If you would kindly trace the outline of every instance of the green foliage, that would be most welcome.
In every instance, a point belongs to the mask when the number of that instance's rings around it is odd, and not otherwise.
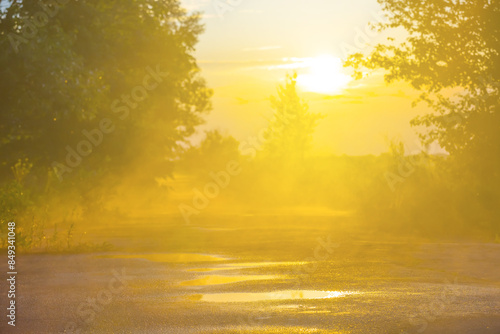
[[[302,160],[310,148],[312,137],[318,122],[323,116],[319,114],[310,113],[308,104],[302,101],[299,96],[296,89],[297,80],[297,73],[292,76],[287,76],[286,83],[278,87],[277,96],[271,96],[271,105],[274,110],[274,114],[265,134],[266,141],[264,149],[268,156],[279,161],[289,161]]]
[[[198,37],[204,31],[198,14],[188,14],[178,0],[99,0],[67,1],[65,5],[50,6],[51,15],[45,14],[40,1],[10,0],[2,2],[0,17],[0,84],[2,108],[0,112],[0,215],[3,228],[6,221],[15,219],[20,228],[19,241],[26,249],[45,247],[53,249],[75,248],[73,220],[66,217],[76,210],[75,219],[93,218],[102,213],[107,201],[124,179],[130,180],[130,174],[142,173],[142,179],[135,178],[128,184],[154,182],[154,176],[171,173],[173,160],[186,144],[188,138],[203,121],[203,115],[210,111],[212,90],[208,89],[193,56]],[[91,153],[83,155],[76,166],[68,166],[68,150],[77,150],[80,143],[91,140],[84,133],[100,130],[103,138],[95,137]],[[70,167],[61,182],[54,168],[54,162]],[[101,132],[103,119],[110,122],[112,130],[106,133]],[[48,16],[46,23],[32,26],[41,14]],[[51,228],[62,221],[61,231]],[[20,159],[31,163],[15,164]],[[14,165],[14,174],[8,169]]]
[[[0,113],[0,154],[8,166],[19,158],[29,157],[40,169],[40,175],[44,175],[54,160],[64,164],[68,145],[73,148],[81,141],[86,139],[82,134],[82,130],[98,129],[101,119],[110,119],[115,126],[114,132],[104,138],[103,145],[95,148],[80,167],[90,169],[105,168],[110,171],[119,172],[123,164],[146,159],[150,162],[164,161],[164,155],[172,155],[179,143],[194,132],[194,127],[202,122],[201,115],[210,109],[211,90],[207,89],[192,54],[199,35],[203,29],[196,14],[188,15],[180,6],[178,1],[135,0],[117,1],[92,0],[88,1],[71,1],[59,8],[57,14],[28,41],[19,45],[17,52],[10,44],[9,35],[21,36],[29,29],[28,24],[41,9],[35,1],[13,1],[3,12],[0,19],[0,38],[4,51],[0,57],[0,86],[3,109]],[[167,77],[142,101],[128,105],[120,102],[124,94],[130,95],[133,89],[144,82],[148,67],[166,73]]]
[[[362,70],[385,69],[387,83],[403,80],[422,92],[420,99],[414,102],[426,101],[434,113],[413,119],[412,126],[425,126],[428,130],[420,135],[425,144],[436,142],[450,154],[450,158],[441,167],[455,179],[454,189],[464,196],[454,204],[462,208],[462,216],[472,220],[485,219],[488,225],[498,227],[500,200],[500,120],[499,110],[500,100],[500,29],[499,21],[500,7],[499,1],[444,1],[378,0],[388,17],[388,22],[374,25],[379,31],[402,27],[406,33],[403,39],[389,38],[387,43],[377,45],[369,55],[357,54],[351,55],[344,65],[354,67],[358,78],[362,77]],[[484,217],[472,217],[475,210],[489,213]]]
[[[206,131],[206,136],[203,141],[196,146],[192,146],[184,152],[181,159],[178,163],[178,169],[184,172],[192,172],[199,173],[206,177],[205,172],[199,172],[208,170],[213,172],[225,169],[229,161],[240,161],[239,142],[231,136],[227,136],[216,130]]]
[[[30,172],[32,165],[27,159],[23,160],[19,159],[15,165],[11,167],[13,178],[10,182],[4,183],[0,189],[0,233],[2,236],[7,233],[7,228],[8,222],[15,222],[18,229],[17,241],[23,246],[27,243],[26,239],[34,236],[36,228],[35,224],[24,224],[22,218],[33,205],[33,201],[31,191],[25,187],[25,180]],[[2,238],[1,245],[5,245],[7,238]]]
[[[24,186],[24,181],[32,168],[32,164],[26,159],[24,160],[19,160],[15,165],[11,167],[14,176],[13,180],[3,185],[0,189],[0,218],[2,221],[2,233],[5,224],[9,221],[13,221],[18,215],[29,207],[32,203],[30,192],[31,191]]]
[[[381,68],[386,70],[386,82],[401,80],[409,82],[414,88],[422,91],[421,101],[427,101],[436,113],[414,119],[413,125],[425,125],[431,129],[422,137],[429,142],[436,141],[451,154],[484,156],[483,150],[487,149],[490,155],[500,153],[500,142],[498,138],[500,123],[498,114],[500,79],[500,26],[498,22],[500,7],[498,1],[432,1],[418,2],[406,0],[378,0],[389,16],[389,22],[375,25],[380,30],[395,28],[404,28],[407,33],[405,40],[398,43],[396,39],[390,37],[388,43],[377,45],[370,55],[352,54],[345,65],[355,67],[359,78],[362,68],[374,69]],[[452,97],[446,96],[442,91],[448,88],[461,88],[461,92]]]

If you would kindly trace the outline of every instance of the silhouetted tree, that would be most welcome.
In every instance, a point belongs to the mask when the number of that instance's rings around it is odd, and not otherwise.
[[[51,2],[8,0],[3,2],[0,17],[0,40],[2,47],[0,58],[0,95],[2,107],[0,114],[0,151],[3,175],[8,175],[8,169],[17,159],[26,157],[46,171],[55,161],[65,166],[69,147],[77,152],[77,144],[88,139],[83,132],[99,129],[104,118],[108,120],[107,127],[113,129],[101,139],[95,131],[92,153],[82,159],[80,169],[93,170],[102,169],[118,173],[129,164],[162,164],[175,154],[179,144],[194,132],[194,128],[202,122],[201,115],[209,110],[211,91],[207,88],[192,54],[199,35],[203,30],[197,14],[188,15],[177,0],[92,0]],[[77,173],[59,168],[59,172],[66,177]]]
[[[322,115],[310,113],[308,104],[302,101],[298,95],[296,88],[296,83],[297,74],[292,76],[288,76],[285,84],[278,87],[277,96],[271,96],[271,105],[274,110],[274,114],[272,118],[265,134],[266,141],[264,148],[269,157],[284,162],[301,160],[310,148],[313,134],[317,125],[317,121],[323,117]]]
[[[428,143],[436,141],[450,153],[450,160],[455,185],[462,185],[487,208],[498,216],[500,179],[500,117],[499,113],[500,73],[500,2],[496,0],[434,0],[424,1],[402,0],[378,0],[387,14],[389,21],[375,25],[379,31],[402,27],[406,32],[403,38],[389,38],[387,43],[377,45],[369,55],[359,53],[350,56],[345,65],[355,67],[358,78],[362,76],[361,69],[386,69],[385,80],[389,82],[400,80],[407,81],[416,89],[422,91],[420,99],[428,103],[435,113],[413,119],[412,125],[423,125],[429,129],[420,136]],[[448,89],[453,89],[457,94],[451,94]],[[491,222],[499,220],[492,217]]]
[[[199,145],[190,147],[182,156],[182,158],[179,164],[179,169],[183,172],[200,171],[204,178],[210,172],[225,170],[229,161],[240,161],[239,143],[234,137],[222,134],[220,131],[216,130],[206,131],[206,137]]]

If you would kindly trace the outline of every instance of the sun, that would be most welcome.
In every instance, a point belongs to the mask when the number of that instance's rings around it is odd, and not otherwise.
[[[350,77],[342,72],[342,62],[340,59],[330,55],[323,55],[305,60],[305,67],[309,69],[309,73],[298,75],[297,82],[301,88],[305,91],[331,95],[340,93],[347,85],[351,81]]]

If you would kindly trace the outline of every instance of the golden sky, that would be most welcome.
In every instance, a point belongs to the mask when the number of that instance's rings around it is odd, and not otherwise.
[[[402,82],[387,86],[383,81],[383,73],[374,73],[369,78],[357,81],[351,79],[348,71],[342,67],[342,61],[350,51],[368,52],[371,46],[383,41],[386,36],[369,30],[368,23],[383,20],[377,0],[334,1],[326,0],[183,0],[184,6],[191,10],[202,11],[206,31],[202,35],[195,55],[210,87],[214,89],[213,111],[207,118],[207,124],[200,130],[216,128],[242,141],[257,134],[265,127],[272,113],[268,97],[275,93],[277,85],[284,80],[286,73],[297,72],[301,96],[309,103],[311,111],[327,115],[320,122],[314,137],[314,149],[316,153],[357,155],[376,154],[387,151],[387,139],[397,138],[403,140],[411,152],[419,148],[417,136],[408,123],[414,116],[430,111],[423,105],[411,109],[411,103],[418,94]]]

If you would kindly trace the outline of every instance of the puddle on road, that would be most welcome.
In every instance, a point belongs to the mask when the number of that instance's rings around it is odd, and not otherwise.
[[[145,259],[154,262],[177,263],[186,263],[209,262],[213,263],[231,260],[223,256],[202,254],[184,253],[157,253],[155,254],[124,254],[104,255],[96,256],[96,258],[130,259]],[[254,268],[274,266],[294,266],[307,264],[309,262],[239,262],[234,263],[229,263],[217,264],[213,266],[188,269],[187,271],[196,272],[207,272],[223,270],[232,270],[250,268]]]
[[[186,271],[193,272],[209,272],[214,271],[223,270],[224,268],[223,269],[217,268],[192,268],[194,269],[189,269]]]
[[[284,266],[303,265],[309,263],[307,262],[244,262],[242,263],[232,263],[224,264],[220,265],[223,267],[227,267],[232,269],[235,268],[252,268],[256,267],[277,266]]]
[[[357,294],[357,292],[343,291],[330,291],[308,290],[286,290],[282,291],[249,293],[227,293],[205,294],[192,295],[188,297],[191,300],[196,301],[215,302],[224,303],[237,302],[241,303],[246,302],[272,301],[279,300],[316,299],[327,299],[344,297],[350,295]]]
[[[295,266],[308,264],[310,262],[244,262],[240,263],[230,263],[220,264],[216,267],[206,268],[196,268],[190,269],[187,271],[198,272],[206,272],[222,270],[234,270],[239,269],[254,268],[274,266]]]
[[[245,281],[266,280],[271,280],[284,277],[285,276],[267,275],[207,275],[196,279],[179,283],[182,286],[201,286],[216,285],[236,283]],[[203,272],[222,271],[235,270],[247,268],[253,268],[274,266],[283,265],[298,265],[306,262],[249,262],[247,263],[228,263],[220,264],[210,267],[188,269],[188,271],[195,272]]]
[[[198,286],[217,285],[234,283],[246,281],[259,280],[270,280],[278,278],[278,276],[268,275],[248,275],[232,276],[228,276],[211,275],[205,276],[200,278],[180,283],[180,285],[185,286]]]
[[[158,254],[139,254],[129,255],[125,254],[113,255],[106,255],[98,256],[98,258],[104,258],[127,259],[145,259],[154,262],[177,263],[204,262],[214,262],[223,261],[229,259],[218,256],[201,254],[179,253],[162,253]]]

